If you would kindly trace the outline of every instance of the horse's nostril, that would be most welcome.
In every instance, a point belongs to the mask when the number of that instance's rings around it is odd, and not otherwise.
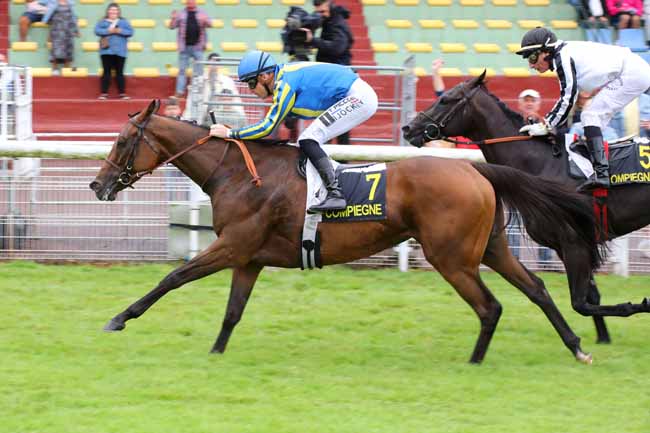
[[[408,133],[410,129],[411,128],[407,125],[402,127],[402,131],[405,133]]]
[[[89,184],[89,188],[94,191],[98,191],[98,190],[101,186],[100,182],[96,181],[94,181]]]

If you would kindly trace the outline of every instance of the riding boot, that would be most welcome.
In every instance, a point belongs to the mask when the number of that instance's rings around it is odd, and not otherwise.
[[[324,157],[312,162],[322,179],[327,190],[327,196],[321,203],[311,206],[307,211],[311,213],[323,212],[344,209],[347,204],[339,186],[333,167],[328,157]]]
[[[593,158],[594,174],[578,187],[578,192],[583,192],[598,188],[604,188],[608,189],[610,187],[609,174],[609,165],[600,128],[592,126],[585,126],[585,135],[587,139],[587,143]]]

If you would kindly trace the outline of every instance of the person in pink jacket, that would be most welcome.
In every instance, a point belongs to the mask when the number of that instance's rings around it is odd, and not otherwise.
[[[606,0],[607,6],[610,16],[618,18],[618,29],[635,28],[640,28],[641,18],[643,11],[643,0]]]

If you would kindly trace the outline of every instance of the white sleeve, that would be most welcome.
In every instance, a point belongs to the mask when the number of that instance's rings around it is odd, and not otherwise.
[[[563,124],[567,121],[570,112],[578,96],[578,86],[576,80],[576,70],[574,61],[567,52],[560,50],[559,55],[555,56],[556,66],[556,71],[560,85],[560,97],[550,112],[544,117],[550,127],[555,128]]]

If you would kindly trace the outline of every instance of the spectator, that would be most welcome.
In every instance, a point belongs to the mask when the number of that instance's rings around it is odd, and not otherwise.
[[[650,45],[650,0],[644,0],[643,3],[643,20],[644,24],[646,44]]]
[[[80,37],[77,25],[77,17],[74,11],[74,0],[48,0],[47,5],[47,11],[43,17],[42,22],[49,24],[50,30],[49,36],[52,46],[50,56],[50,60],[53,70],[53,75],[60,75],[59,64],[63,63],[64,67],[69,67],[74,58],[74,37]]]
[[[586,38],[589,41],[607,44],[612,44],[612,31],[610,25],[610,18],[607,7],[606,0],[568,0],[575,8],[582,27],[585,28]]]
[[[231,78],[222,72],[217,64],[212,64],[204,68],[202,77],[196,77],[198,87],[201,89],[201,97],[199,101],[193,101],[196,95],[189,91],[185,110],[183,117],[188,119],[192,118],[191,114],[192,104],[196,102],[201,105],[199,109],[199,115],[196,121],[201,125],[209,127],[213,123],[209,115],[209,110],[213,112],[218,123],[226,124],[234,128],[238,128],[244,125],[246,121],[244,110],[240,100],[238,91],[234,82]],[[209,53],[207,61],[212,62],[216,62],[220,57],[218,53]],[[223,103],[218,104],[214,104],[219,101]]]
[[[179,69],[176,84],[176,97],[181,98],[185,90],[186,84],[186,69],[190,63],[190,59],[197,61],[202,60],[206,45],[206,28],[210,26],[211,22],[207,14],[201,9],[196,7],[196,0],[187,0],[185,8],[180,13],[175,10],[171,13],[170,29],[177,29],[177,46],[179,54]]]
[[[172,96],[166,100],[163,115],[169,117],[180,119],[181,114],[181,110],[178,98]]]
[[[641,137],[650,138],[650,95],[642,94],[639,98],[639,111],[640,129],[639,134]]]
[[[425,147],[455,148],[474,149],[478,149],[478,146],[471,144],[471,140],[461,136],[451,137],[451,138],[461,143],[454,143],[450,141],[442,140],[433,140],[425,143]],[[432,60],[432,81],[434,92],[437,98],[443,95],[446,88],[440,70],[444,64],[444,60],[440,58]]]
[[[310,29],[306,29],[306,43],[317,48],[316,61],[345,65],[350,65],[352,56],[350,50],[354,42],[354,39],[347,22],[350,15],[349,10],[342,6],[335,5],[332,0],[313,0],[315,11],[321,15],[323,19],[320,37],[315,37]],[[337,144],[350,144],[350,136],[349,131],[342,134],[336,138]]]
[[[533,89],[524,89],[518,96],[518,112],[524,117],[525,123],[530,124],[539,122],[544,118],[540,112],[542,99],[540,93]],[[538,253],[538,260],[541,267],[545,268],[551,259],[552,250],[543,246],[539,246]],[[511,247],[518,249],[520,244],[521,227],[518,223],[514,229],[517,233],[510,232],[508,236],[508,240]],[[513,250],[515,257],[519,258],[519,251]]]
[[[529,124],[539,122],[543,117],[539,112],[541,105],[541,96],[535,89],[524,89],[518,96],[518,109],[520,114],[524,117],[525,123]]]
[[[444,65],[444,60],[440,58],[437,58],[432,61],[432,81],[434,92],[437,99],[444,93],[445,89],[445,85],[442,77],[439,72],[440,72],[440,68]],[[440,140],[433,140],[428,142],[423,146],[427,147],[450,148],[455,148],[454,143],[448,141]]]
[[[96,24],[95,29],[95,34],[100,37],[100,56],[103,68],[103,74],[101,80],[101,92],[98,99],[107,99],[111,78],[111,73],[114,69],[120,99],[129,99],[125,92],[125,81],[123,72],[127,54],[127,39],[132,36],[133,30],[129,22],[121,16],[121,11],[119,5],[115,3],[111,3],[107,6],[105,17]]]
[[[642,0],[606,0],[608,10],[611,16],[618,18],[618,29],[639,28],[641,23],[640,18],[643,13],[643,4]]]
[[[44,15],[47,10],[47,0],[27,0],[26,5],[26,10],[19,19],[19,41],[26,41],[29,28],[33,23],[42,21]]]

